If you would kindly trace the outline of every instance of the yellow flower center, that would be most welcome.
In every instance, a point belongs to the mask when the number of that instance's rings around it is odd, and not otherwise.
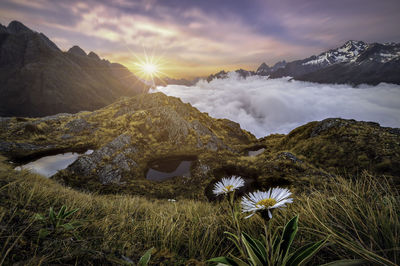
[[[234,186],[233,185],[229,185],[224,188],[225,190],[225,191],[229,192],[233,190]]]
[[[274,206],[277,202],[275,199],[271,198],[265,198],[267,199],[263,199],[256,203],[256,206],[260,206],[258,207],[264,206],[266,208]]]

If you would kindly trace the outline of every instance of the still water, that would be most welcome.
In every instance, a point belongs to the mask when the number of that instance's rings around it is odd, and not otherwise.
[[[159,160],[154,162],[150,166],[149,170],[147,171],[146,178],[152,181],[163,181],[177,176],[181,176],[190,177],[190,169],[194,161],[193,158],[187,157],[189,158],[176,158]]]
[[[58,171],[66,168],[70,165],[76,160],[77,160],[81,153],[71,152],[66,153],[48,156],[43,157],[39,159],[17,167],[16,166],[15,170],[26,170],[42,175],[46,177],[50,177],[57,173]],[[85,155],[90,154],[94,151],[93,150],[89,150],[84,153]]]

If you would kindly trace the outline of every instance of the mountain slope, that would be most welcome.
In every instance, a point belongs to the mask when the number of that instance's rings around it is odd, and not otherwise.
[[[121,96],[131,96],[147,90],[147,86],[142,83],[127,69],[119,64],[114,64],[100,58],[92,52],[87,55],[83,50],[76,46],[72,48],[67,52],[63,52],[43,34],[31,30],[19,22],[13,21],[6,27],[0,27],[0,85],[0,116],[42,116],[65,112],[73,113],[84,110],[94,110],[109,104]]]

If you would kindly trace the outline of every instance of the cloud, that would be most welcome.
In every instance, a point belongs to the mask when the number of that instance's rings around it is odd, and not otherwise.
[[[211,82],[201,81],[191,87],[176,85],[171,85],[164,87],[159,87],[154,91],[160,91],[170,96],[175,96],[216,118],[227,118],[236,122],[240,123],[241,127],[253,133],[259,138],[273,133],[287,133],[295,128],[308,122],[335,117],[378,122],[383,126],[400,127],[400,85],[382,84],[375,86],[362,85],[354,89],[348,85],[321,84],[297,81],[290,81],[286,78],[269,80],[263,77],[252,77],[245,79],[241,79],[234,73],[230,73],[229,79],[218,79]]]

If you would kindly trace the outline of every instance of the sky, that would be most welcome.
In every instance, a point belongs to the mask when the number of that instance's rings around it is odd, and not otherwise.
[[[288,78],[274,79],[258,76],[254,76],[244,79],[239,77],[237,73],[231,72],[228,79],[215,79],[210,82],[202,80],[192,87],[177,85],[160,86],[151,92],[162,92],[168,95],[177,97],[215,118],[226,118],[240,124],[242,128],[249,131],[259,138],[274,133],[281,133],[286,134],[298,127],[312,121],[318,121],[328,118],[337,118],[354,119],[360,121],[372,121],[377,122],[386,127],[400,128],[400,85],[382,83],[376,86],[360,85],[354,89],[351,85],[322,84],[292,80],[288,82]]]
[[[203,76],[222,70],[234,70],[240,68],[255,70],[263,61],[271,65],[280,60],[292,60],[304,58],[341,45],[348,40],[362,40],[368,42],[400,42],[400,0],[394,0],[232,0],[89,0],[85,1],[71,0],[0,0],[0,23],[6,25],[13,20],[20,21],[30,28],[46,35],[63,50],[67,50],[74,45],[78,45],[87,52],[94,51],[101,57],[123,64],[135,72],[135,63],[146,54],[151,55],[160,62],[162,71],[167,75],[174,78],[187,78]]]

